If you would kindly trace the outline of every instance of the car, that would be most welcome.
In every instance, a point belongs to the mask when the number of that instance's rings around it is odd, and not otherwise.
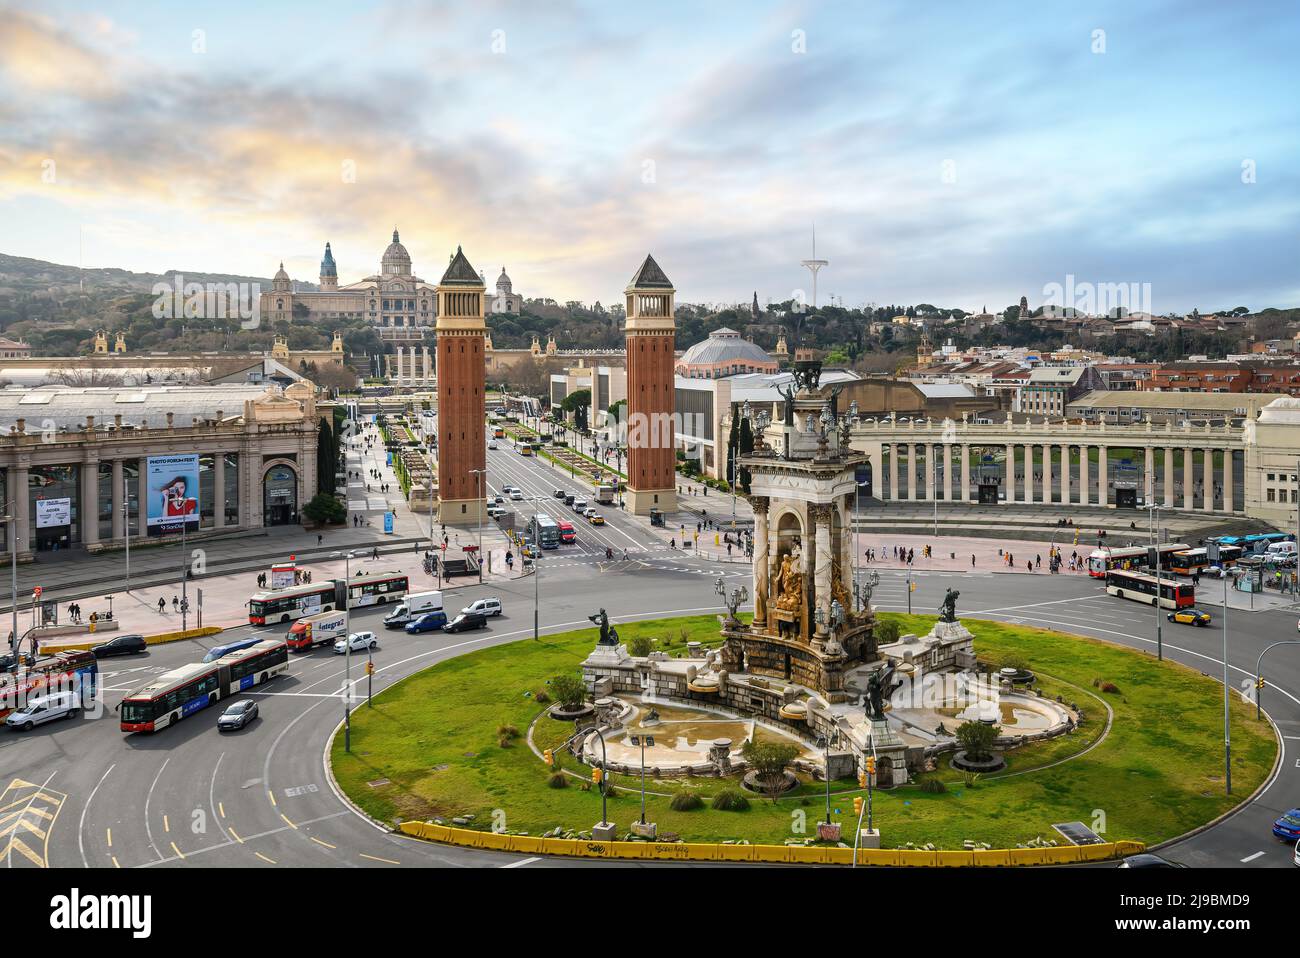
[[[494,616],[502,614],[502,605],[499,597],[489,597],[487,598],[480,598],[461,610],[461,614],[471,613],[480,614],[486,616]]]
[[[62,718],[72,718],[80,711],[81,703],[78,693],[74,691],[65,691],[36,697],[30,700],[22,707],[10,712],[5,721],[8,726],[26,731],[30,730],[36,725]]]
[[[509,494],[509,498],[513,501],[521,501],[524,497],[522,491],[517,488],[513,488]]]
[[[571,506],[575,503],[575,498],[574,494],[570,493],[566,493],[563,500],[566,506]]]
[[[115,656],[142,653],[147,651],[147,643],[142,635],[134,634],[117,636],[104,643],[94,646],[90,650],[97,659]]]
[[[1193,608],[1181,608],[1168,613],[1167,619],[1171,622],[1201,626],[1209,626],[1212,617],[1206,612]]]
[[[453,633],[485,627],[487,623],[487,617],[481,613],[471,612],[462,612],[443,627],[443,632]]]
[[[345,654],[350,644],[351,650],[355,652],[378,649],[378,642],[375,633],[367,631],[353,633],[346,639],[340,639],[335,642],[334,647],[335,654]]]
[[[506,501],[505,495],[495,495],[492,501],[496,504],[500,505],[504,505]]]
[[[405,629],[406,634],[418,634],[441,629],[447,624],[448,620],[446,613],[442,609],[426,613],[406,624]]]
[[[10,652],[0,656],[0,671],[11,671],[15,669],[16,663],[15,656]],[[30,652],[23,652],[17,657],[23,666],[29,667],[35,664],[35,660],[33,656]]]
[[[1280,839],[1291,841],[1300,841],[1300,808],[1292,808],[1275,821],[1272,828],[1273,835]]]
[[[554,499],[561,501],[565,499],[567,494],[565,490],[561,489],[556,489],[553,494]]]
[[[497,443],[495,439],[490,439],[487,444],[487,448],[490,450],[496,450],[499,448]]]
[[[1151,853],[1141,853],[1125,857],[1117,867],[1122,868],[1186,868],[1187,866],[1181,863],[1173,861]]]
[[[588,508],[588,502],[584,499],[575,499],[571,504],[572,509],[577,513],[581,515],[585,513]]]
[[[1296,866],[1300,866],[1300,841],[1297,841],[1294,851],[1293,861]]]
[[[560,540],[562,544],[571,544],[575,543],[577,538],[575,529],[571,522],[563,521],[558,521],[557,526]]]
[[[219,731],[242,729],[251,721],[259,716],[258,705],[250,700],[241,700],[230,704],[218,718],[217,725]]]
[[[586,517],[589,523],[593,525],[604,525],[605,523],[604,517],[589,508],[585,514]]]

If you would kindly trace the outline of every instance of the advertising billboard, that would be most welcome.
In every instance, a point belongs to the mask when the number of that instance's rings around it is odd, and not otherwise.
[[[49,528],[71,525],[70,508],[70,498],[60,498],[40,499],[36,500],[36,528]]]
[[[190,532],[199,528],[199,458],[197,453],[147,457],[147,528],[150,535],[179,533],[183,524]]]

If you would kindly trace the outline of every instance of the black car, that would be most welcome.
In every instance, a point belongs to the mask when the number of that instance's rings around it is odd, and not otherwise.
[[[567,506],[571,506],[575,500],[575,495],[571,493],[565,493],[563,500]]]
[[[250,700],[241,700],[230,705],[219,717],[217,725],[219,731],[242,729],[251,721],[258,717],[258,707],[256,703]]]
[[[1181,863],[1172,861],[1151,853],[1140,853],[1129,856],[1121,861],[1117,867],[1122,868],[1183,868],[1188,867]]]
[[[147,643],[142,635],[132,634],[128,635],[117,636],[105,643],[92,647],[91,651],[97,659],[120,655],[135,654],[147,651]]]
[[[10,671],[16,668],[15,655],[7,653],[0,656],[0,671]],[[21,652],[18,657],[22,665],[28,667],[34,665],[35,660],[30,652]]]
[[[561,489],[556,489],[553,494],[554,499],[562,501],[564,500],[567,494],[565,490]]]
[[[481,613],[473,612],[462,612],[442,628],[444,632],[453,633],[485,627],[487,623],[487,617]]]

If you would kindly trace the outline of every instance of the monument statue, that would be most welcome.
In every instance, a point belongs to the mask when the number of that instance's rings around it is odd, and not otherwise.
[[[798,612],[802,606],[803,574],[798,572],[793,555],[787,554],[782,560],[778,575],[778,596],[775,604],[777,609],[790,612]]]
[[[956,607],[956,603],[960,594],[958,590],[948,589],[942,604],[939,608],[939,621],[946,623],[953,623],[957,622]]]
[[[589,616],[589,620],[598,626],[600,630],[600,637],[597,646],[617,646],[619,642],[617,631],[611,627],[605,609],[601,608],[598,612]]]
[[[890,684],[895,670],[894,665],[890,663],[884,667],[876,670],[869,677],[864,702],[867,719],[871,721],[883,721],[885,717],[884,704],[903,681]]]

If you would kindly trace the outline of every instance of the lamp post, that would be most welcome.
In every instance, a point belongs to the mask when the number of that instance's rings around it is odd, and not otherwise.
[[[1156,600],[1154,604],[1156,615],[1157,656],[1159,661],[1163,661],[1162,626],[1162,620],[1160,599],[1162,591],[1160,554],[1159,515],[1160,509],[1156,507],[1153,500],[1151,505],[1152,517],[1152,528],[1156,540],[1152,552],[1156,585]]]
[[[350,560],[353,556],[353,552],[349,551],[345,553],[334,552],[330,554],[330,559],[336,559],[342,556],[345,561],[344,598],[345,624],[345,684],[343,690],[343,705],[345,728],[345,752],[350,753],[350,699],[351,695],[350,672],[351,635],[350,628]]]
[[[1230,756],[1231,750],[1229,717],[1230,695],[1228,668],[1227,621],[1228,599],[1228,581],[1226,576],[1223,580],[1223,599],[1222,658],[1224,695],[1224,737],[1225,759],[1225,794],[1231,795],[1231,773]]]
[[[640,747],[641,779],[641,805],[640,824],[644,826],[646,822],[646,791],[644,753],[647,746],[654,747],[655,743],[653,736],[645,735],[632,735],[631,740],[632,745]]]
[[[476,485],[478,492],[478,549],[477,560],[479,576],[479,585],[483,582],[482,520],[484,508],[484,491],[485,478],[487,470],[483,469],[472,469],[468,472],[476,476]]]
[[[16,515],[17,501],[11,501],[6,515],[0,520],[8,525],[11,560],[11,595],[12,631],[10,640],[13,668],[17,668],[19,658],[20,640],[18,632],[17,581],[17,547],[18,543]]]
[[[131,527],[129,505],[129,482],[124,469],[123,482],[123,525],[125,532],[125,579],[126,593],[130,593],[130,549]]]
[[[825,763],[824,774],[826,786],[825,791],[826,815],[825,824],[831,826],[830,772],[829,761],[829,749],[833,743],[831,736],[822,735],[817,737],[816,746],[823,750]]]

